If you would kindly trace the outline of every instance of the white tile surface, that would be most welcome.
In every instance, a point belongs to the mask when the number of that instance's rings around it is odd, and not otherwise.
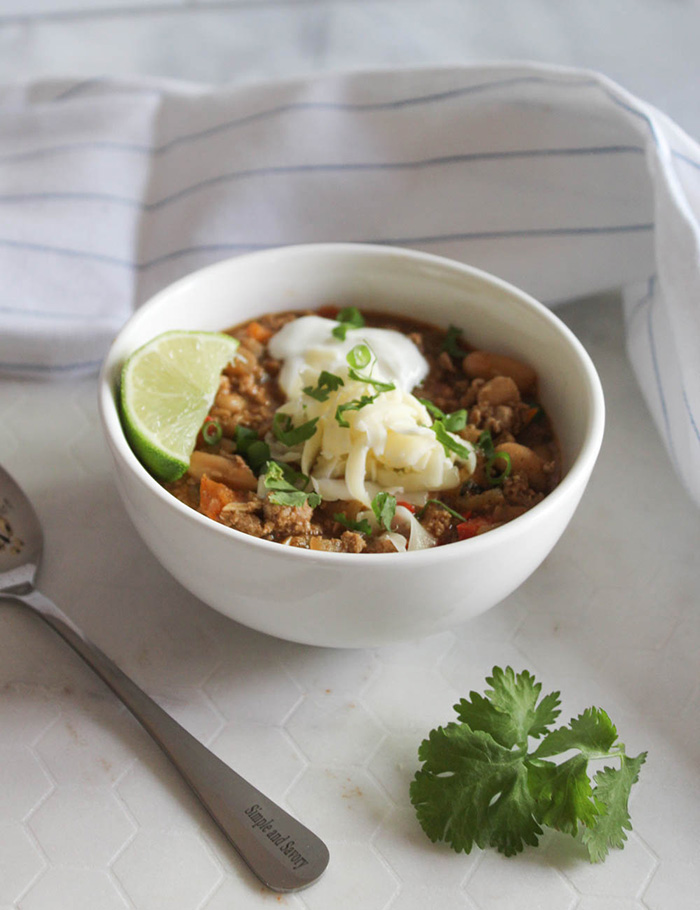
[[[700,581],[698,517],[673,476],[626,362],[618,304],[607,300],[575,304],[560,312],[590,349],[603,378],[609,413],[606,441],[589,492],[564,538],[539,572],[508,600],[468,626],[401,647],[353,652],[317,650],[267,639],[212,613],[174,583],[138,543],[117,499],[98,429],[93,380],[56,384],[0,382],[0,459],[33,496],[47,536],[41,586],[188,729],[327,838],[332,862],[321,882],[299,895],[270,896],[245,869],[144,732],[50,632],[13,608],[0,611],[0,910],[155,910],[218,910],[280,906],[304,910],[530,910],[686,910],[700,891],[698,769],[700,765]],[[700,136],[697,42],[700,9],[694,0],[626,0],[610,5],[519,0],[498,7],[473,0],[320,0],[316,2],[169,3],[164,0],[0,0],[0,82],[64,75],[67,84],[106,73],[159,76],[216,83],[243,83],[346,69],[525,58],[600,69]],[[626,849],[591,867],[573,839],[550,835],[539,850],[508,860],[489,852],[460,856],[425,839],[406,798],[419,743],[431,727],[451,720],[453,701],[482,684],[494,664],[532,669],[547,689],[561,689],[565,717],[595,703],[608,709],[630,751],[650,750],[632,801],[633,831]]]

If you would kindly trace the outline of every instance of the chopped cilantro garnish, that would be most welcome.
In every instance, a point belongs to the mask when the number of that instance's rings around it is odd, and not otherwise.
[[[447,414],[427,399],[420,398],[420,401],[434,418],[441,421],[448,432],[458,432],[466,427],[467,421],[467,410],[463,409]]]
[[[443,420],[435,420],[432,427],[437,439],[442,445],[447,455],[452,451],[461,458],[465,460],[469,459],[471,455],[470,449],[456,440],[448,431]]]
[[[343,513],[333,513],[334,520],[350,530],[360,533],[366,536],[371,536],[371,527],[369,522],[366,518],[359,521],[355,521],[349,518]]]
[[[376,399],[377,395],[371,396],[364,395],[359,399],[354,399],[349,402],[339,405],[336,409],[335,418],[339,425],[346,428],[350,426],[350,425],[342,416],[345,411],[352,410],[358,410],[370,404]]]
[[[459,344],[459,340],[463,333],[461,329],[454,326],[455,325],[450,325],[447,331],[446,336],[440,349],[455,357],[463,357],[466,352]]]
[[[267,461],[264,472],[264,487],[271,491],[268,498],[274,504],[298,507],[308,503],[313,509],[321,503],[321,496],[315,492],[306,492],[305,488],[309,482],[309,478],[305,475],[292,469],[287,466],[275,461]],[[297,484],[302,484],[301,490]]]
[[[290,447],[294,446],[311,438],[314,434],[318,417],[312,419],[296,427],[293,426],[290,415],[277,413],[273,420],[272,427],[272,431],[276,438],[285,445]]]
[[[370,375],[361,374],[359,371],[370,364],[372,359],[372,354],[371,350],[367,344],[361,343],[353,347],[346,356],[346,360],[349,366],[348,374],[350,378],[356,381],[371,385],[378,393],[394,390],[396,387],[394,383],[377,380],[372,378],[370,369]]]
[[[363,375],[351,368],[349,370],[349,376],[354,380],[371,385],[378,392],[386,392],[394,390],[396,387],[394,383],[381,381],[373,379],[369,376]]]
[[[464,521],[464,516],[450,507],[445,503],[437,499],[428,499],[425,504],[417,514],[416,517],[420,519],[424,515],[428,505],[432,503],[433,504],[440,507],[445,510],[454,518],[460,522]]]
[[[397,501],[395,496],[385,491],[379,491],[371,501],[371,508],[380,526],[387,531],[391,531],[397,505]]]
[[[522,851],[525,845],[537,846],[545,825],[576,836],[579,824],[583,826],[583,839],[592,862],[602,861],[612,846],[622,848],[631,827],[628,804],[631,789],[647,756],[645,752],[634,758],[627,755],[614,726],[605,711],[592,706],[561,728],[549,730],[560,713],[559,691],[540,697],[541,687],[527,671],[516,674],[509,666],[505,671],[495,666],[485,696],[474,692],[454,706],[460,722],[433,730],[419,748],[419,759],[424,763],[411,784],[410,797],[423,829],[432,841],[446,840],[456,852],[470,853],[473,847],[494,847],[508,857]],[[589,779],[589,761],[619,761],[619,767],[605,767]],[[533,750],[529,739],[542,740]]]
[[[345,384],[341,377],[324,370],[320,373],[316,387],[308,386],[303,389],[304,393],[309,396],[320,402],[326,401],[331,393]]]
[[[336,318],[339,323],[332,329],[332,335],[339,340],[345,340],[348,329],[355,329],[364,327],[365,321],[359,310],[355,307],[350,306],[341,309],[338,313]]]

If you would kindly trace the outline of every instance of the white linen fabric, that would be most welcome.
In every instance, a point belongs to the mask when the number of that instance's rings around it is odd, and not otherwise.
[[[597,73],[525,64],[351,74],[281,84],[228,89],[158,81],[51,81],[0,88],[0,368],[5,375],[58,377],[96,370],[114,334],[137,306],[160,288],[191,271],[228,256],[284,244],[326,241],[373,242],[421,249],[476,265],[520,286],[548,305],[611,288],[624,288],[629,353],[648,405],[682,481],[700,504],[700,259],[699,255],[700,147],[667,117]]]

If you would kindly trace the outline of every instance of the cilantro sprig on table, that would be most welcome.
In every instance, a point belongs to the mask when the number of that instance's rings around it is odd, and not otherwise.
[[[631,827],[628,804],[631,789],[646,758],[646,751],[635,757],[628,756],[607,713],[592,706],[561,728],[550,729],[560,713],[559,691],[540,697],[541,687],[527,671],[516,674],[511,668],[494,667],[484,696],[474,692],[454,706],[460,722],[433,730],[419,748],[419,759],[424,763],[411,784],[410,797],[423,829],[432,841],[445,840],[458,852],[470,853],[473,847],[493,847],[508,857],[522,851],[525,845],[536,846],[545,825],[575,836],[580,828],[591,862],[602,862],[611,847],[622,848]],[[615,762],[589,777],[588,763],[599,760]],[[541,741],[533,749],[529,740]]]

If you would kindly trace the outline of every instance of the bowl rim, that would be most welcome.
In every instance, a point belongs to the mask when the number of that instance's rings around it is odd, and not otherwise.
[[[348,565],[361,557],[363,566],[369,571],[378,566],[402,564],[408,558],[416,568],[424,562],[439,563],[459,557],[464,545],[469,545],[473,556],[485,549],[503,544],[547,520],[548,515],[586,483],[601,448],[605,421],[605,403],[601,382],[590,356],[575,334],[549,309],[525,291],[489,272],[453,259],[413,249],[380,244],[341,242],[323,242],[283,245],[227,258],[193,271],[160,289],[133,313],[115,336],[103,361],[98,378],[98,410],[104,434],[114,457],[118,457],[139,483],[175,513],[193,521],[209,533],[221,535],[239,544],[280,554],[281,549],[296,560],[321,561],[330,565]],[[141,463],[129,445],[122,427],[113,375],[117,365],[116,351],[124,334],[172,294],[189,284],[245,261],[304,256],[330,256],[338,254],[349,256],[399,257],[467,276],[501,290],[538,315],[562,336],[576,357],[586,380],[589,414],[580,448],[560,483],[545,498],[526,513],[485,534],[449,545],[402,553],[339,553],[284,546],[277,542],[257,538],[209,519],[183,503],[163,488]]]

